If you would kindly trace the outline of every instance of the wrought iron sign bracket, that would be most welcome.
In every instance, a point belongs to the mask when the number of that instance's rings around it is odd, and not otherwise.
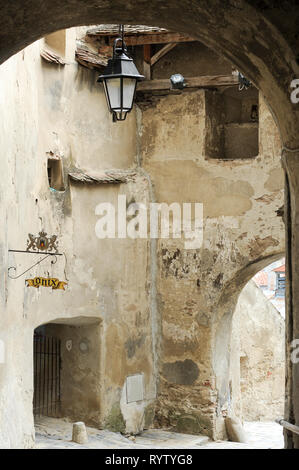
[[[55,261],[51,259],[51,264],[55,264],[57,261],[57,256],[62,256],[62,253],[50,253],[34,252],[30,252],[18,250],[8,250],[9,252],[20,253],[27,253],[40,255],[44,255],[44,257],[37,262],[32,265],[20,274],[18,276],[14,276],[10,275],[10,270],[12,269],[16,271],[16,267],[11,265],[8,269],[8,274],[9,278],[13,279],[17,279],[25,274],[29,271],[34,267],[42,262],[47,258],[50,256],[54,256],[55,257]]]
[[[8,276],[12,279],[16,279],[20,277],[26,273],[30,270],[35,266],[39,264],[47,258],[54,256],[56,260],[51,260],[51,264],[55,264],[57,261],[57,256],[61,256],[64,254],[58,252],[57,244],[58,245],[56,234],[50,237],[47,237],[47,232],[41,231],[37,237],[31,234],[28,234],[27,246],[27,250],[15,250],[9,249],[8,252],[11,253],[19,253],[28,254],[43,255],[43,258],[38,261],[28,268],[23,272],[17,276],[10,276],[10,270],[13,269],[16,271],[16,267],[12,266],[8,267]]]
[[[56,253],[39,251],[35,251],[19,250],[15,250],[9,249],[8,252],[19,253],[26,253],[40,255],[60,256],[64,255],[62,254],[64,253]]]

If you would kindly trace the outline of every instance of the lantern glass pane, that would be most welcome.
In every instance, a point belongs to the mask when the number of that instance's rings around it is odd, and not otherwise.
[[[134,96],[136,83],[136,79],[130,78],[124,78],[123,81],[123,108],[131,110],[133,103]]]
[[[114,110],[119,110],[121,107],[121,82],[120,78],[112,78],[110,79],[106,79],[107,94],[108,94],[110,102],[111,109]]]

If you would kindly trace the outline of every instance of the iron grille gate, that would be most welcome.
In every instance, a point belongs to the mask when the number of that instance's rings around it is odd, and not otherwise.
[[[34,387],[33,412],[35,416],[41,416],[39,415],[58,417],[60,410],[60,391],[61,347],[61,343],[60,339],[34,333]]]

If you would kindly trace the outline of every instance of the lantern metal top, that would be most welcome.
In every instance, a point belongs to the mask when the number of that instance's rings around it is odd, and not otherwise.
[[[139,73],[134,63],[132,58],[127,55],[127,49],[124,41],[120,36],[114,40],[113,55],[112,59],[109,59],[106,67],[103,74],[99,76],[97,82],[103,82],[103,80],[111,78],[134,78],[138,81],[142,81],[145,77]],[[122,42],[122,47],[117,47],[118,42]]]

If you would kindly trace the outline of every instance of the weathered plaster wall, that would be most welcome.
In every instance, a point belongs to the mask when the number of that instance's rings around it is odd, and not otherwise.
[[[142,165],[151,176],[156,202],[203,202],[204,224],[203,247],[199,250],[184,250],[183,240],[160,240],[158,244],[158,295],[162,324],[161,367],[160,390],[156,416],[156,424],[190,432],[203,432],[215,437],[225,435],[222,417],[227,411],[233,399],[229,387],[231,321],[239,293],[252,275],[271,259],[279,258],[284,249],[284,229],[282,221],[275,212],[283,200],[283,174],[280,161],[281,144],[277,130],[261,94],[259,112],[259,153],[256,158],[231,161],[209,159],[205,153],[205,140],[207,129],[205,125],[205,91],[199,90],[154,99],[151,107],[139,100],[142,111],[140,138]],[[182,70],[183,62],[181,58],[173,64],[173,70]]]
[[[285,320],[252,280],[241,291],[233,318],[232,338],[231,342],[232,356],[232,362],[231,366],[233,394],[235,398],[234,403],[234,409],[230,410],[242,419],[247,421],[266,420],[274,420],[282,416],[284,411],[285,354]]]
[[[74,64],[75,30],[66,33],[66,65],[62,67],[43,63],[39,54],[42,43],[35,43],[1,66],[0,104],[6,115],[0,124],[0,142],[3,155],[0,187],[1,217],[8,229],[0,234],[1,269],[1,335],[6,351],[6,362],[0,365],[0,443],[5,447],[32,446],[34,435],[32,411],[32,337],[34,328],[45,323],[70,322],[79,317],[83,325],[92,318],[101,321],[100,356],[101,377],[98,419],[102,426],[115,430],[134,432],[151,423],[156,392],[156,379],[159,378],[159,398],[156,404],[156,424],[188,432],[203,432],[216,436],[222,433],[222,411],[227,409],[228,395],[230,323],[236,300],[243,285],[254,273],[257,259],[263,264],[265,258],[279,256],[283,249],[283,224],[274,211],[282,204],[282,171],[280,167],[280,140],[272,118],[261,96],[259,155],[256,159],[231,162],[207,159],[204,151],[205,123],[204,90],[158,98],[151,106],[134,111],[123,124],[113,124],[107,111],[103,90],[94,83],[97,75]],[[116,202],[118,194],[127,194],[127,202],[202,202],[204,206],[204,242],[201,250],[184,250],[183,240],[118,239],[101,241],[95,237],[95,206],[101,202]],[[25,249],[27,233],[37,233],[42,229],[58,235],[60,252],[65,254],[54,265],[47,261],[27,272],[25,277],[52,276],[68,280],[66,292],[25,287],[24,276],[14,280],[7,278],[7,267],[16,266],[18,275],[36,261],[35,255],[8,255],[7,249]],[[68,183],[67,171],[75,166],[90,173],[109,168],[138,168],[136,176],[128,184],[87,187]],[[63,193],[50,191],[47,179],[47,151],[61,156],[64,165],[66,189]],[[125,404],[125,376],[140,372],[144,373],[145,399],[142,403]]]
[[[99,240],[95,233],[95,225],[99,217],[95,215],[95,207],[102,201],[115,201],[119,193],[126,193],[129,201],[146,197],[148,186],[144,176],[138,176],[129,185],[103,186],[87,188],[68,185],[67,171],[75,166],[93,172],[108,168],[130,168],[136,165],[135,118],[134,111],[121,127],[113,124],[106,107],[104,93],[96,82],[96,75],[78,67],[74,60],[75,30],[69,30],[66,36],[66,53],[67,65],[60,67],[44,63],[40,57],[41,41],[34,44],[5,63],[1,69],[0,103],[5,115],[0,124],[0,138],[2,155],[0,192],[1,204],[1,217],[7,228],[1,232],[1,301],[0,331],[6,354],[5,364],[0,364],[0,443],[5,447],[32,446],[34,435],[32,408],[33,378],[33,329],[42,324],[62,320],[66,323],[75,318],[81,318],[82,326],[92,318],[101,320],[101,387],[99,411],[101,424],[108,427],[126,426],[119,408],[126,377],[129,373],[143,372],[145,380],[145,400],[137,410],[141,417],[155,395],[155,379],[152,372],[152,347],[149,272],[149,245],[147,240]],[[59,249],[64,255],[53,265],[48,259],[14,281],[7,277],[8,266],[16,266],[16,272],[10,269],[10,275],[18,275],[41,258],[35,255],[8,254],[8,249],[26,249],[27,233],[36,234],[42,229],[58,235]],[[52,152],[62,158],[64,168],[66,190],[62,192],[50,191],[47,178],[47,152]],[[43,288],[36,289],[25,287],[25,279],[36,275],[57,277],[68,282],[66,291],[54,291]],[[134,404],[130,405],[129,417],[135,412]]]

